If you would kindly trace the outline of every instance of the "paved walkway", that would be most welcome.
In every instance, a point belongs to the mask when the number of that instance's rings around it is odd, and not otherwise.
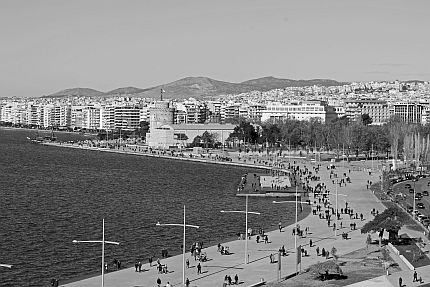
[[[268,233],[269,243],[257,243],[254,235],[248,243],[249,264],[244,264],[244,240],[238,240],[223,244],[231,249],[232,255],[220,255],[216,246],[204,248],[203,252],[207,253],[209,261],[201,263],[202,269],[202,274],[197,274],[196,262],[190,256],[188,251],[186,256],[190,261],[190,268],[186,270],[186,276],[191,282],[190,286],[223,286],[224,276],[229,275],[233,278],[237,274],[242,286],[248,286],[261,280],[272,281],[277,279],[277,264],[270,264],[269,254],[277,254],[278,249],[284,245],[289,254],[281,259],[282,278],[295,272],[294,238],[292,234],[292,226],[284,228],[283,232],[275,231]],[[343,229],[337,231],[336,238],[332,227],[328,227],[326,221],[315,215],[310,215],[298,223],[302,228],[309,227],[310,233],[297,240],[297,244],[304,246],[309,255],[302,258],[302,269],[319,261],[327,260],[316,255],[315,246],[331,251],[334,245],[339,256],[364,247],[367,235],[361,234],[359,228],[372,218],[370,211],[374,208],[381,212],[384,207],[366,186],[367,180],[378,181],[378,174],[373,173],[370,177],[367,172],[358,171],[358,167],[350,167],[341,163],[335,171],[340,177],[346,172],[351,179],[351,184],[338,188],[338,200],[339,209],[345,207],[345,201],[358,214],[363,213],[365,218],[363,221],[351,219],[343,214],[341,220],[343,224]],[[163,264],[167,264],[169,274],[158,274],[155,266],[143,265],[143,272],[135,272],[135,268],[129,268],[114,272],[105,275],[105,287],[112,287],[124,286],[137,287],[156,286],[157,277],[161,279],[163,287],[168,281],[173,286],[182,286],[182,255],[161,260]],[[99,276],[68,284],[63,286],[82,286],[89,287],[101,285],[101,278]],[[334,194],[335,186],[329,178],[329,172],[324,164],[320,169],[319,175],[322,182],[326,183],[328,189]],[[350,239],[344,240],[341,236],[341,232],[348,232]],[[349,227],[354,221],[357,225],[357,230],[351,231]],[[310,238],[313,242],[313,248],[308,247]],[[349,175],[347,167],[354,169]],[[335,197],[331,196],[331,202],[335,203]],[[293,203],[285,207],[294,208]],[[307,166],[312,170],[310,162]],[[310,182],[314,185],[319,182]]]

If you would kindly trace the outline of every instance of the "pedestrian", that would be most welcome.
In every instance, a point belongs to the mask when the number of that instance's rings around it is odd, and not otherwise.
[[[158,278],[156,282],[157,282],[158,286],[159,287],[160,287],[161,283],[162,283],[160,278]]]
[[[135,272],[138,272],[138,263],[136,260],[135,265]]]
[[[316,248],[317,256],[319,256],[319,251],[320,251],[319,247]]]
[[[270,263],[273,263],[273,255],[271,254],[269,255],[270,261]]]
[[[186,262],[186,266],[188,270],[190,264],[189,261],[189,260],[187,257]]]
[[[309,242],[309,247],[312,247],[312,239],[310,239]]]
[[[239,285],[238,284],[239,279],[237,273],[234,278],[235,280],[235,285]]]
[[[138,267],[139,272],[141,272],[142,266],[142,264],[139,260]]]
[[[187,278],[186,277],[186,282],[185,283],[186,287],[189,287],[190,283],[189,279]]]
[[[232,281],[232,280],[231,276],[228,276],[228,284],[231,285]]]
[[[197,274],[201,274],[202,273],[201,270],[201,266],[200,261],[197,266]]]
[[[417,282],[418,280],[417,273],[415,269],[414,271],[413,278],[413,282]]]
[[[150,265],[151,268],[152,266],[153,259],[151,255],[148,260]]]
[[[404,286],[402,284],[402,277],[399,277],[399,287],[400,287]]]
[[[279,231],[282,232],[282,227],[281,220],[278,224]]]

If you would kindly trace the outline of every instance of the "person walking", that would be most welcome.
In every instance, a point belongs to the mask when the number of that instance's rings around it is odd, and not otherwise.
[[[418,278],[416,270],[414,270],[413,278],[413,282],[417,282],[418,280]]]
[[[402,277],[399,277],[399,287],[400,287],[404,286],[402,284]]]
[[[186,278],[185,285],[187,287],[189,287],[190,283],[189,278]]]
[[[198,263],[197,268],[197,274],[201,274],[201,265],[202,264]]]
[[[186,260],[186,264],[187,270],[190,266],[190,263],[188,257]]]
[[[161,283],[162,283],[160,278],[158,278],[156,282],[157,282],[158,286],[159,287],[160,287]]]
[[[239,285],[238,284],[239,279],[237,273],[234,278],[235,280],[235,285]]]

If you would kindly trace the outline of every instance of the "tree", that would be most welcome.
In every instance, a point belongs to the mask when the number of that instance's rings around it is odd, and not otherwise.
[[[391,141],[391,145],[392,149],[394,163],[398,158],[399,142],[400,138],[402,140],[407,129],[407,124],[403,122],[401,118],[398,116],[392,116],[387,124],[387,125]],[[395,165],[392,169],[396,169]]]
[[[139,134],[140,137],[142,138],[146,138],[146,134],[147,132],[148,134],[149,128],[150,123],[146,121],[141,121],[139,125],[139,128],[137,130]]]
[[[245,143],[247,142],[251,143],[255,143],[258,137],[258,133],[256,132],[254,126],[250,123],[245,121],[241,121],[240,124],[235,127],[233,131],[230,135],[229,138],[230,140],[235,139],[237,139]]]
[[[398,239],[398,232],[408,219],[408,215],[405,214],[402,210],[397,207],[390,207],[383,212],[375,216],[375,217],[372,221],[368,222],[362,227],[361,232],[362,233],[375,232],[379,232],[381,238],[385,229],[389,234],[389,241],[394,241]]]
[[[215,147],[216,143],[216,134],[210,133],[207,131],[206,131],[200,136],[196,136],[193,140],[192,144],[190,145],[193,147],[200,147],[211,148]]]
[[[369,114],[366,113],[361,115],[361,120],[362,124],[366,126],[371,124],[373,121],[371,117],[370,118]]]

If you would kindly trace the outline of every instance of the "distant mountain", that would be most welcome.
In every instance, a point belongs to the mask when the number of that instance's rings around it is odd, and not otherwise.
[[[191,97],[200,98],[198,97],[214,96],[222,94],[232,94],[246,92],[255,90],[255,87],[238,83],[232,83],[220,81],[204,77],[188,77],[169,83],[151,88],[144,92],[138,94],[138,96],[152,98],[159,98],[161,89],[165,90],[162,97],[167,98],[182,99]]]
[[[105,93],[106,97],[108,95],[122,95],[137,94],[145,91],[148,89],[144,89],[133,87],[125,87],[121,88],[118,88],[116,89]]]
[[[323,79],[301,80],[282,79],[271,77],[267,77],[250,80],[240,83],[233,83],[220,81],[205,77],[188,77],[173,82],[149,88],[144,89],[133,87],[129,87],[119,88],[105,93],[91,89],[83,88],[68,89],[52,94],[46,97],[83,96],[103,96],[128,95],[136,97],[156,98],[160,98],[161,89],[164,89],[163,97],[167,99],[183,99],[192,97],[197,98],[218,96],[224,94],[236,94],[253,91],[267,91],[273,89],[279,89],[289,87],[298,87],[318,85],[319,86],[335,86],[345,84],[333,80]]]
[[[104,93],[93,89],[87,88],[73,88],[69,89],[66,89],[47,96],[42,96],[45,98],[53,98],[62,97],[75,96],[94,97],[100,96],[104,94]]]
[[[332,80],[321,79],[303,80],[280,79],[272,77],[266,77],[247,81],[240,83],[231,83],[212,79],[205,77],[187,77],[174,82],[148,89],[146,92],[139,93],[138,96],[153,98],[159,98],[161,89],[165,90],[163,97],[168,98],[180,99],[192,97],[207,97],[225,94],[236,94],[253,91],[267,91],[273,89],[291,87],[298,87],[318,85],[323,86],[335,86],[345,84]]]
[[[300,87],[317,85],[318,86],[336,86],[345,84],[334,80],[324,79],[299,80],[282,79],[271,77],[264,77],[261,78],[250,80],[243,82],[240,84],[250,85],[256,87],[256,89],[264,91],[264,90],[279,89],[289,87]]]

